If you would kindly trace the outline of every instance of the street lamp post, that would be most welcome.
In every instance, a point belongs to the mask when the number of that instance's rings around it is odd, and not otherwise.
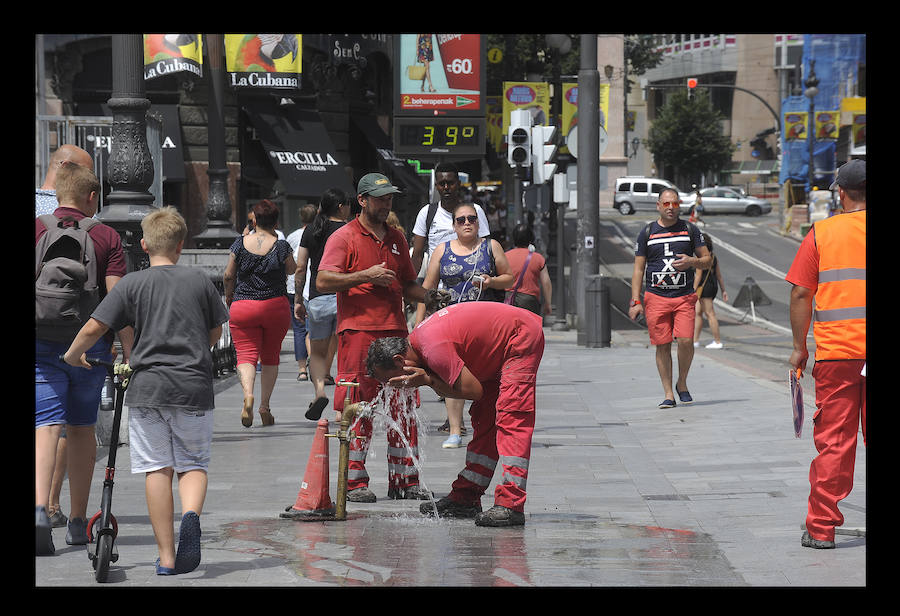
[[[111,189],[106,205],[98,215],[99,220],[115,229],[121,235],[128,272],[149,267],[149,260],[140,247],[142,232],[140,224],[143,217],[155,209],[153,203],[154,197],[149,190],[155,173],[146,135],[146,114],[151,104],[145,96],[143,68],[143,36],[139,34],[117,34],[112,36],[112,96],[107,102],[113,116],[112,135],[112,147],[108,165],[108,178]]]
[[[815,73],[815,60],[810,58],[810,67],[809,74],[805,82],[806,87],[804,94],[809,100],[808,135],[808,147],[809,151],[808,172],[808,180],[807,195],[813,190],[814,182],[814,154],[815,132],[815,105],[814,98],[819,92],[818,87],[819,81]],[[808,195],[807,204],[810,200]]]
[[[566,246],[565,241],[565,213],[567,208],[565,203],[557,203],[554,199],[555,213],[556,277],[554,295],[556,299],[556,312],[552,330],[557,331],[564,331],[568,329],[566,310],[565,267]],[[548,45],[553,51],[553,88],[552,111],[551,116],[556,120],[558,128],[558,136],[562,131],[561,115],[562,93],[560,58],[571,50],[572,42],[568,35],[562,34],[548,34],[545,38]]]

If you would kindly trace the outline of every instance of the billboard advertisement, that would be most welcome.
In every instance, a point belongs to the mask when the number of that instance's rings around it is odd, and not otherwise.
[[[450,115],[483,116],[485,112],[484,90],[485,82],[484,59],[485,53],[483,36],[479,34],[396,34],[395,62],[396,88],[395,115]]]

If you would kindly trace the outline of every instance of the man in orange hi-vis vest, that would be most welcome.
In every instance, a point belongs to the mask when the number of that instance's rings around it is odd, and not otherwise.
[[[801,544],[813,548],[834,548],[835,528],[845,521],[837,506],[852,490],[858,431],[861,424],[864,446],[866,437],[866,161],[853,160],[840,167],[831,189],[838,188],[843,213],[815,223],[803,241],[786,278],[791,284],[790,317],[793,334],[793,350],[789,361],[792,369],[805,369],[808,359],[806,340],[811,320],[814,313],[815,362],[813,372],[816,388],[816,411],[813,417],[813,439],[819,455],[811,463],[809,478],[811,487],[806,525]]]

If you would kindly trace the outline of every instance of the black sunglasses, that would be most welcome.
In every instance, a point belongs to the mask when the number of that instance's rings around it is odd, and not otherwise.
[[[467,222],[471,224],[475,224],[479,221],[477,215],[469,215],[465,216],[456,217],[455,222],[461,226]]]

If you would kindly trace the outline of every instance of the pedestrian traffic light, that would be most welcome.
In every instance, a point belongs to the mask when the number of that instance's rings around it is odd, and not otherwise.
[[[532,116],[528,110],[513,110],[510,115],[510,122],[508,132],[508,162],[511,167],[529,167],[532,163],[531,131],[532,125]]]
[[[556,142],[557,130],[556,126],[539,125],[532,127],[532,163],[533,171],[532,176],[534,184],[540,184],[551,180],[556,172],[557,164],[553,162],[558,150],[558,146]]]
[[[695,91],[698,84],[697,78],[691,77],[687,79],[688,100],[693,100]]]

